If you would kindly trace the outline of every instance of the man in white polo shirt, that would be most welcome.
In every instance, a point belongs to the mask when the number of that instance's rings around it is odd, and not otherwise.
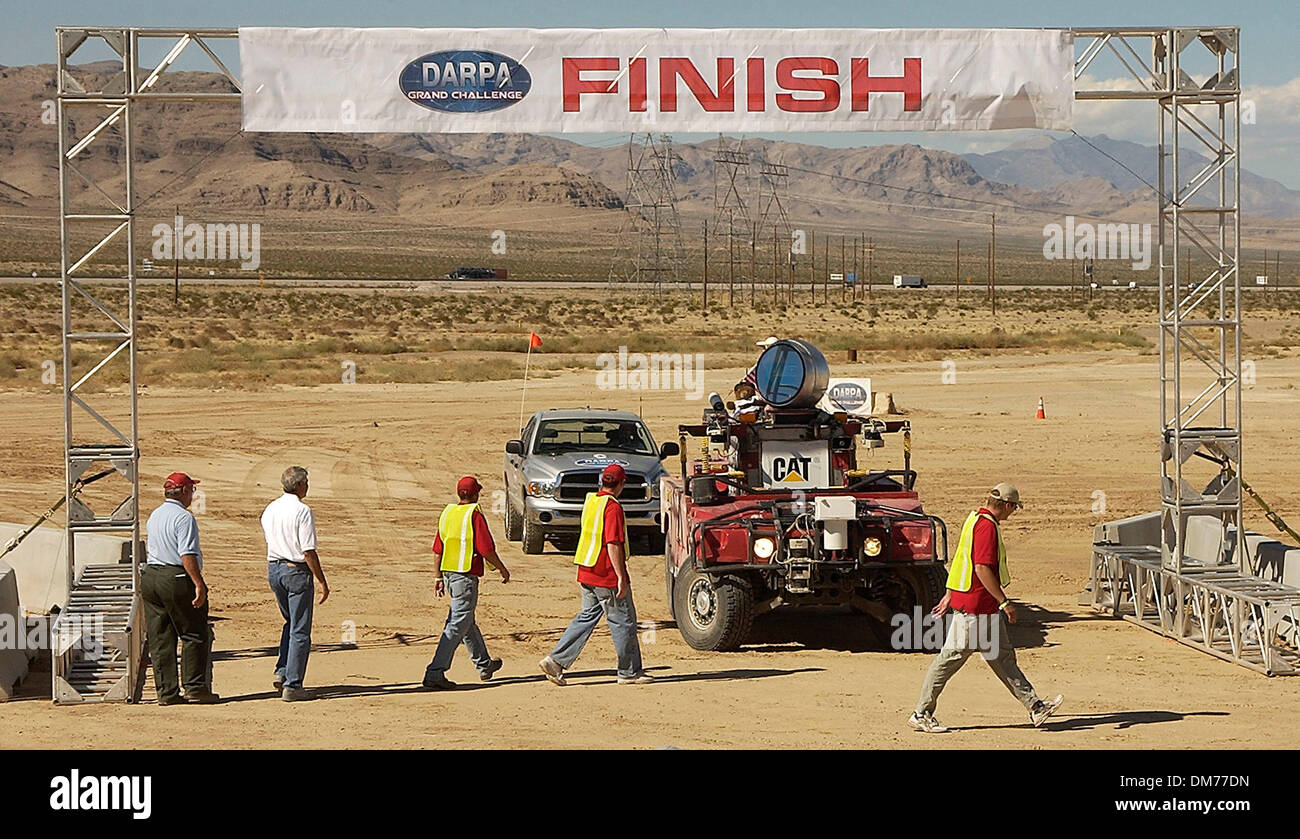
[[[276,597],[284,622],[272,686],[281,691],[283,701],[298,701],[310,698],[303,685],[311,643],[311,629],[313,613],[314,580],[319,581],[321,588],[320,603],[325,603],[330,591],[318,556],[313,512],[301,499],[308,493],[308,472],[299,465],[285,469],[281,481],[285,493],[267,506],[261,518],[267,546],[269,584]]]

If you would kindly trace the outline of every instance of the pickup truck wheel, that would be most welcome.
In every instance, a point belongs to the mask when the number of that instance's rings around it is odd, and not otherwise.
[[[534,524],[525,519],[522,525],[522,550],[525,555],[537,555],[543,553],[545,541],[545,532],[540,525]]]
[[[733,575],[716,576],[704,573],[693,567],[683,567],[677,576],[673,592],[673,609],[679,630],[690,647],[700,650],[728,651],[737,649],[748,636],[754,616],[754,601],[752,588],[746,579]]]
[[[656,529],[647,534],[647,554],[652,555],[664,552],[666,543],[666,535]]]
[[[518,541],[522,538],[523,530],[523,517],[515,509],[513,505],[507,497],[504,519],[505,534],[508,541]]]

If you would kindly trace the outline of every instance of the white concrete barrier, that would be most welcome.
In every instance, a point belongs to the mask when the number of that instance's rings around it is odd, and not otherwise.
[[[1255,574],[1260,577],[1300,589],[1300,548],[1257,533],[1247,532],[1246,537],[1250,560]]]
[[[1272,537],[1250,531],[1245,534],[1250,569],[1258,577],[1300,589],[1300,547],[1283,543]],[[1094,543],[1122,546],[1160,546],[1160,512],[1152,512],[1096,525],[1094,531]],[[1187,533],[1188,555],[1203,561],[1217,558],[1222,540],[1217,518],[1205,516],[1193,516],[1189,518]],[[1229,528],[1227,545],[1230,552],[1235,549],[1236,539],[1235,528]]]
[[[17,580],[13,570],[5,561],[0,561],[0,623],[0,639],[5,643],[0,643],[0,701],[6,701],[11,698],[28,671],[29,657],[24,644],[19,642],[20,636],[26,632],[26,622],[19,604]]]
[[[1127,546],[1153,546],[1158,548],[1161,544],[1160,512],[1153,512],[1099,524],[1094,527],[1094,543]]]
[[[36,529],[14,550],[4,558],[16,575],[19,603],[24,613],[31,615],[46,615],[53,606],[66,604],[67,598],[67,584],[65,568],[66,538],[64,528],[45,525]],[[130,560],[129,539],[106,534],[82,533],[76,536],[76,567],[78,572],[88,564],[111,564]],[[6,544],[27,526],[0,522],[0,547]]]

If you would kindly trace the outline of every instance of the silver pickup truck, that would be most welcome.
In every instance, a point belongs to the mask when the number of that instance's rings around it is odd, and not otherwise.
[[[659,497],[660,477],[666,472],[661,461],[680,452],[677,443],[669,442],[658,448],[641,418],[632,412],[595,409],[551,410],[536,412],[521,430],[521,437],[506,443],[504,463],[506,494],[505,530],[508,540],[521,540],[524,554],[541,554],[547,539],[560,551],[575,551],[579,534],[581,513],[587,494],[597,491],[600,472],[611,463],[623,465],[628,477],[621,499],[630,537],[645,536],[650,554],[663,552],[663,536]]]

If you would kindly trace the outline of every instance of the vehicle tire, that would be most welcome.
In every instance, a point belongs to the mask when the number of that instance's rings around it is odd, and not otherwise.
[[[889,572],[891,585],[886,588],[890,595],[881,599],[892,614],[905,613],[911,620],[918,608],[923,620],[940,601],[946,590],[946,571],[943,567],[925,566],[917,568],[899,568]],[[907,652],[928,651],[922,648],[906,644],[898,649]],[[910,639],[916,635],[902,634]]]
[[[674,594],[674,585],[675,581],[673,560],[665,545],[664,553],[665,569],[666,597],[670,613],[670,618],[676,622],[677,617],[677,612]]]
[[[504,521],[505,535],[508,541],[518,541],[522,538],[523,528],[523,517],[515,509],[509,498],[506,499]]]
[[[522,552],[527,555],[537,555],[543,553],[545,541],[545,532],[539,524],[535,524],[525,519],[522,524]]]
[[[660,531],[656,528],[647,534],[647,555],[653,555],[665,552],[666,538],[666,534]]]
[[[566,533],[555,533],[549,538],[552,544],[559,552],[571,554],[576,552],[580,537],[579,533]]]
[[[921,568],[909,569],[911,580],[918,604],[926,615],[939,603],[946,591],[947,571],[941,567],[927,566]]]
[[[696,650],[729,651],[737,649],[747,639],[754,616],[754,600],[752,588],[748,580],[735,575],[716,576],[704,573],[692,566],[682,568],[677,576],[673,592],[674,611],[678,628],[687,644]]]

